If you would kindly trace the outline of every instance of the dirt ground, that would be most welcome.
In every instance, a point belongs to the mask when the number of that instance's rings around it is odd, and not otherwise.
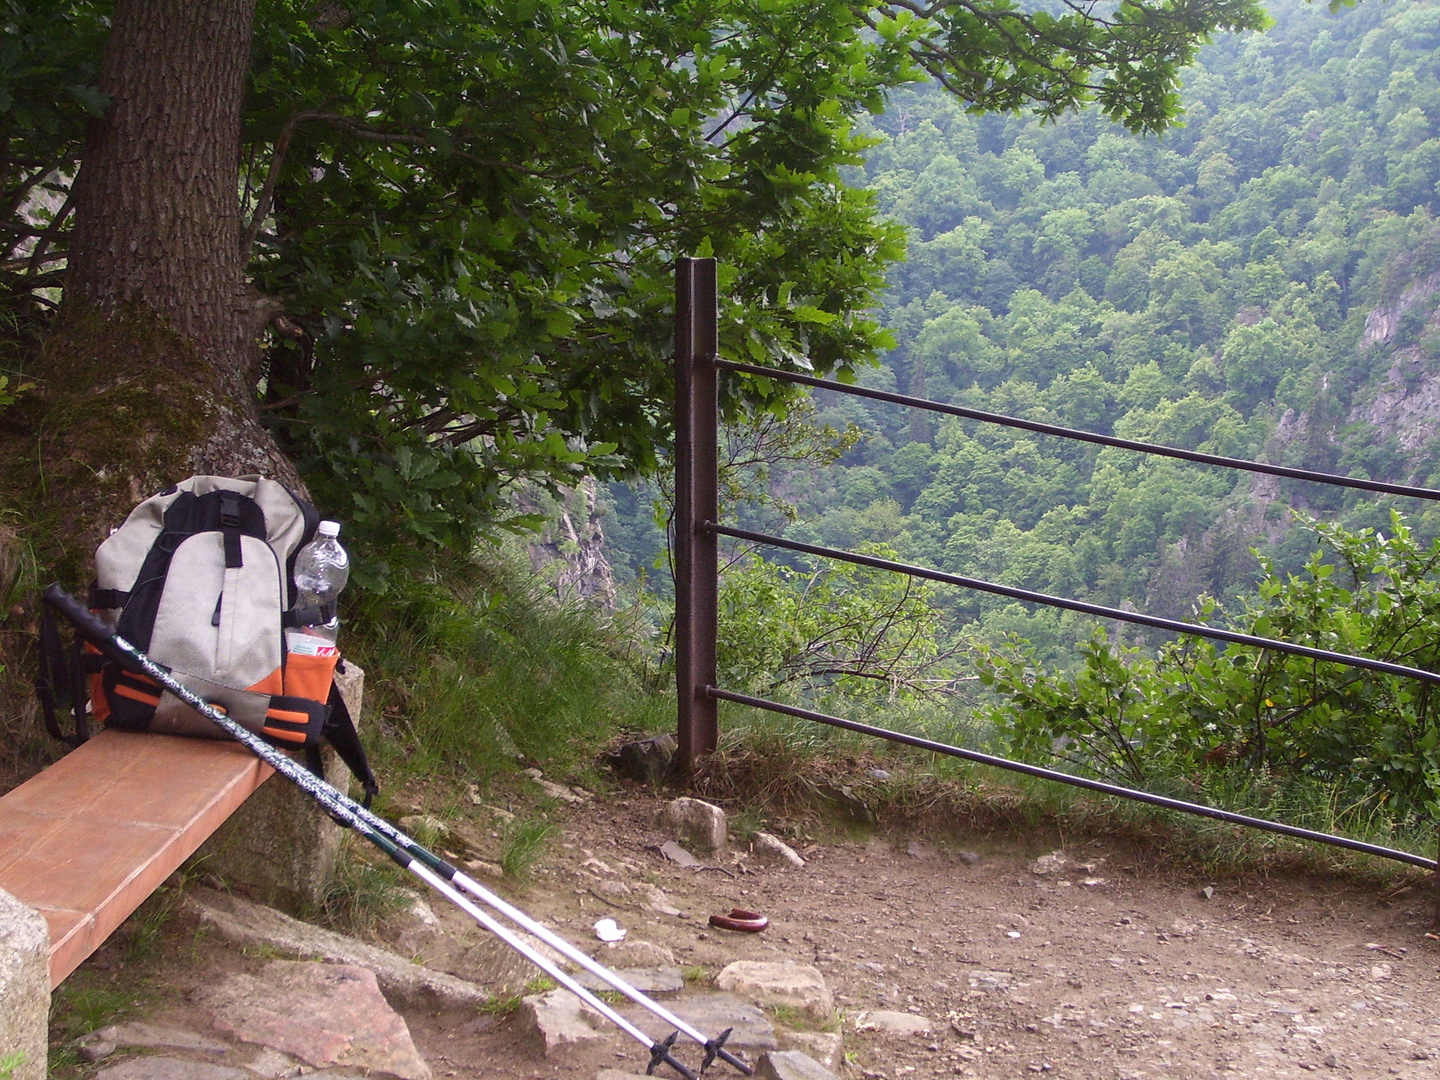
[[[699,869],[680,868],[659,853],[665,836],[654,823],[661,798],[647,794],[559,806],[552,814],[562,825],[522,888],[495,888],[581,946],[598,947],[592,926],[609,915],[636,938],[670,947],[695,988],[732,960],[787,958],[819,967],[835,995],[849,1076],[868,1078],[936,1077],[1191,1078],[1342,1076],[1440,1078],[1440,941],[1426,936],[1433,915],[1428,881],[1390,894],[1345,880],[1276,876],[1206,882],[1155,863],[1142,851],[1091,840],[1066,844],[1052,834],[1021,837],[847,831],[793,842],[808,862],[804,868],[721,854]],[[504,1080],[595,1075],[596,1063],[545,1062],[524,1042],[514,1016],[430,1015],[406,1013],[415,1041],[440,1077]],[[186,987],[250,960],[176,919],[164,931],[186,947],[159,950],[153,1018],[186,1023]],[[864,1031],[866,1012],[910,1010],[932,1020],[931,1034],[897,1038]],[[761,911],[772,924],[759,936],[708,928],[707,916],[736,906]],[[608,880],[659,887],[681,915],[659,914],[603,885]],[[645,1061],[638,1045],[617,1040],[605,1064],[641,1073]],[[1040,862],[1036,860],[1059,849],[1067,862]],[[91,962],[105,969],[105,950]]]

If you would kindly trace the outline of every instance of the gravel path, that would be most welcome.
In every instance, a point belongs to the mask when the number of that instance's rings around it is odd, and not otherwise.
[[[898,835],[869,830],[794,845],[808,861],[803,869],[734,852],[708,857],[700,868],[682,868],[660,853],[666,836],[655,823],[661,798],[633,795],[556,808],[560,829],[523,888],[495,887],[577,943],[598,950],[592,925],[608,915],[636,939],[670,948],[695,995],[730,961],[786,959],[819,967],[835,996],[849,1077],[1066,1077],[1075,1080],[1335,1076],[1435,1080],[1440,1074],[1440,944],[1425,935],[1431,920],[1429,881],[1390,896],[1346,880],[1281,876],[1207,882],[1156,864],[1143,852],[1090,840],[1065,845],[1048,836]],[[514,1014],[495,1016],[401,1009],[437,1079],[595,1078],[600,1065],[644,1071],[638,1046],[618,1040],[580,1059],[547,1061],[537,1055]],[[237,968],[257,962],[175,918],[165,931],[176,947],[162,947],[144,978],[159,987],[149,1019],[204,1031],[192,991]],[[736,906],[768,914],[770,929],[752,936],[711,929],[706,917]],[[927,1032],[897,1037],[869,1027],[877,1011],[910,1012],[928,1020]],[[453,965],[469,976],[494,949],[471,938],[455,942]],[[478,807],[469,835],[498,843],[499,824]],[[410,953],[422,928],[401,920],[388,931]],[[120,942],[96,955],[100,970],[119,965]],[[432,907],[446,929],[463,926],[438,898]],[[512,968],[512,985],[530,972]]]

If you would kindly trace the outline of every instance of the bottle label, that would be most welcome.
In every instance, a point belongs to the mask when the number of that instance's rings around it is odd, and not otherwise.
[[[302,632],[287,634],[287,644],[289,652],[294,655],[304,656],[339,657],[338,647],[324,638]]]

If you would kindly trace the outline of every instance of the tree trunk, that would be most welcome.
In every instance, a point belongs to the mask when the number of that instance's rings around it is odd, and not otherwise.
[[[135,501],[191,473],[263,473],[298,486],[298,476],[261,425],[255,399],[260,331],[279,305],[260,296],[246,281],[239,203],[240,120],[248,67],[255,0],[116,0],[99,82],[111,105],[89,129],[74,189],[75,220],[61,320],[43,355],[32,454],[45,486],[34,494],[47,509],[59,510],[58,531],[87,553]]]
[[[136,300],[162,316],[218,370],[244,376],[253,371],[258,298],[247,288],[240,242],[239,172],[240,124],[255,0],[117,0],[99,81],[111,107],[89,128],[74,192],[76,224],[70,250],[66,301],[113,309]]]

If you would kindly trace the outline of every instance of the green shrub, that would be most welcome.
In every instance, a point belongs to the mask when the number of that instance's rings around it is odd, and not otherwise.
[[[1032,760],[1054,756],[1085,771],[1139,786],[1191,782],[1234,786],[1237,768],[1262,788],[1281,789],[1306,780],[1330,787],[1355,807],[1379,807],[1391,822],[1440,816],[1440,729],[1434,684],[1286,654],[1187,638],[1168,644],[1153,658],[1111,644],[1100,634],[1084,646],[1080,670],[1062,677],[1037,670],[1022,647],[981,650],[982,678],[1003,700],[987,714],[1011,752]],[[1398,513],[1392,516],[1392,535],[1305,522],[1322,544],[1299,575],[1283,576],[1263,559],[1263,579],[1225,624],[1241,632],[1434,671],[1440,670],[1440,586],[1433,576],[1440,559],[1440,542],[1422,548]],[[1203,615],[1219,614],[1217,604],[1206,602]]]

